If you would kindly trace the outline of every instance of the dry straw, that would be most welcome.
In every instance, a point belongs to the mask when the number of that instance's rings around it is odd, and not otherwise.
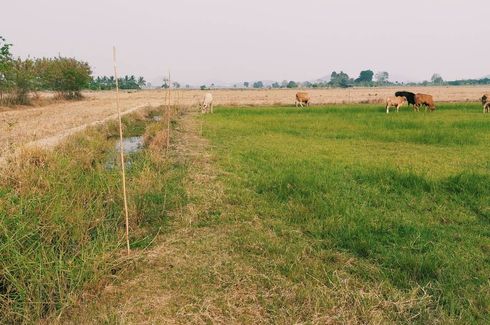
[[[116,49],[117,48],[113,47],[113,57],[114,71],[116,86],[116,104],[118,112],[119,129],[120,141],[120,155],[121,167],[122,179],[123,191],[124,207],[125,215],[126,237],[127,251],[128,255],[130,254],[129,233],[129,216],[127,198],[126,181],[125,166],[124,151],[123,140],[122,123],[120,106],[119,91],[118,77],[116,59]]]

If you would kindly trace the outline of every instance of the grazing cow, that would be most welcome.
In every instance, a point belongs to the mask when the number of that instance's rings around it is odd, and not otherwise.
[[[389,112],[389,108],[394,107],[396,107],[397,111],[398,112],[399,112],[399,108],[405,103],[407,102],[407,100],[406,98],[401,96],[396,96],[398,97],[390,97],[386,99],[386,111],[387,115]]]
[[[406,98],[409,105],[415,105],[415,94],[411,92],[403,91],[399,91],[395,93],[396,98],[397,97],[404,97]]]
[[[296,95],[296,101],[295,103],[297,108],[300,104],[301,107],[305,107],[302,105],[304,104],[307,106],[311,105],[310,104],[310,95],[306,92],[297,92]]]
[[[421,105],[422,105],[426,106],[426,110],[427,110],[427,106],[430,110],[430,111],[434,111],[436,108],[435,104],[434,103],[432,95],[417,93],[415,97],[415,101],[414,110],[415,108],[418,112]]]
[[[202,102],[199,103],[201,113],[213,113],[213,97],[211,93],[206,93],[206,94]]]
[[[483,113],[489,113],[490,111],[490,95],[488,94],[484,94],[481,99],[481,100],[483,107]]]

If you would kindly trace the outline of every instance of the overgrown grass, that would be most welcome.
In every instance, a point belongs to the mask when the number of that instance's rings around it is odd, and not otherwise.
[[[70,139],[55,151],[31,150],[25,152],[1,172],[0,193],[0,323],[31,323],[75,303],[84,290],[94,290],[103,285],[110,275],[115,273],[128,261],[124,256],[124,222],[122,215],[121,185],[119,168],[115,165],[116,159],[115,143],[118,132],[115,122],[102,127],[91,129]],[[164,157],[164,148],[154,145],[149,149],[155,136],[164,132],[165,123],[152,121],[143,114],[137,113],[124,118],[126,136],[142,136],[146,129],[152,128],[152,135],[144,138],[149,142],[149,146],[129,156],[128,173],[132,249],[147,247],[158,232],[165,231],[169,213],[182,205],[185,198],[181,183],[185,171],[183,166],[170,164]],[[161,112],[150,112],[150,117]]]
[[[407,323],[490,323],[490,120],[476,104],[441,104],[434,113],[414,113],[407,109],[387,115],[379,105],[343,105],[305,109],[283,108],[219,108],[215,114],[205,116],[204,135],[211,140],[220,165],[227,173],[222,179],[226,186],[227,203],[233,214],[201,221],[203,225],[242,221],[247,225],[234,235],[237,250],[250,264],[268,274],[268,286],[303,286],[305,290],[294,294],[294,298],[268,296],[259,301],[274,321],[285,309],[293,319],[309,319],[319,311],[331,310],[340,303],[321,296],[308,283],[315,279],[315,285],[335,289],[340,285],[333,280],[343,273],[347,282],[361,284],[349,286],[352,307],[361,315],[356,321],[374,320],[372,310],[381,310],[383,321]],[[251,227],[258,218],[262,227]],[[294,312],[297,305],[303,306],[301,311]],[[271,279],[279,277],[283,280],[276,282]]]

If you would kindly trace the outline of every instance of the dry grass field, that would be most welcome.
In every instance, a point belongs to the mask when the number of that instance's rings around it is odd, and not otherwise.
[[[20,146],[33,142],[48,139],[45,143],[56,143],[52,137],[67,135],[79,130],[81,126],[112,118],[117,111],[114,102],[114,93],[109,91],[83,93],[87,99],[77,102],[61,102],[41,107],[0,108],[0,158],[14,151]],[[431,93],[438,102],[456,102],[477,101],[482,93],[490,91],[487,87],[387,87],[383,88],[318,89],[310,89],[312,104],[371,103],[381,102],[388,96],[392,96],[394,92],[402,88],[415,92]],[[252,90],[236,89],[238,90],[210,90],[213,94],[215,105],[232,106],[253,106],[290,105],[294,103],[296,89]],[[121,92],[121,106],[123,111],[145,106],[158,106],[165,102],[166,91],[161,90],[147,90],[141,91]],[[182,105],[196,105],[206,91],[196,90],[180,90],[171,92],[173,102]],[[48,97],[52,94],[42,94],[43,97]]]

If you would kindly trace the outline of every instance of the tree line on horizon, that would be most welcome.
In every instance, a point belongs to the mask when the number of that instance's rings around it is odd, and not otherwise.
[[[362,70],[357,78],[352,78],[346,73],[342,71],[338,72],[334,71],[331,73],[329,82],[320,80],[315,82],[305,81],[307,82],[299,82],[291,80],[284,80],[281,82],[274,82],[266,86],[263,81],[250,82],[246,81],[242,83],[243,88],[248,88],[259,89],[266,88],[271,89],[290,88],[338,88],[361,87],[371,87],[394,86],[400,85],[413,86],[449,85],[453,86],[464,85],[490,85],[490,77],[478,79],[465,79],[449,81],[445,81],[440,74],[434,73],[431,77],[430,81],[399,83],[401,82],[393,82],[389,80],[389,73],[385,71],[375,73],[371,70]],[[212,89],[214,85],[208,86],[202,84],[201,89]],[[236,83],[232,88],[242,88]]]
[[[143,76],[137,77],[131,75],[129,76],[127,75],[118,79],[118,85],[120,89],[127,90],[136,90],[144,88],[147,84]],[[116,88],[116,81],[114,76],[98,76],[94,78],[92,77],[88,88],[91,90],[111,90]]]

